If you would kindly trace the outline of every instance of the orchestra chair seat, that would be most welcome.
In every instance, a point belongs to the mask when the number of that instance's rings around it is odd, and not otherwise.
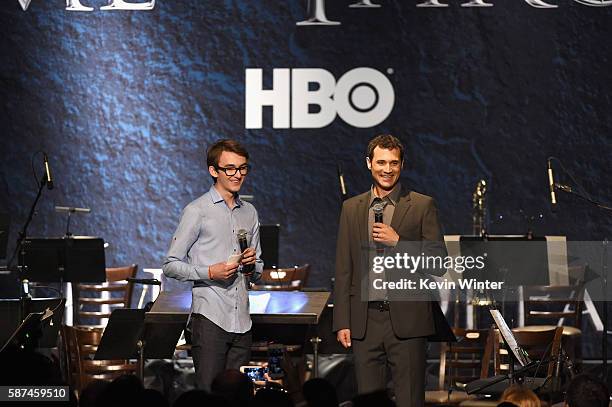
[[[103,333],[103,328],[95,327],[75,327],[62,325],[62,336],[65,349],[66,358],[67,378],[70,385],[79,394],[92,380],[101,380],[110,381],[124,374],[135,374],[137,369],[137,363],[131,363],[127,360],[93,360],[96,351]]]
[[[76,326],[97,326],[101,327],[105,325],[103,319],[108,319],[115,308],[130,308],[133,289],[133,284],[127,281],[128,278],[135,278],[138,268],[136,264],[128,266],[112,268],[106,268],[106,282],[97,284],[91,284],[81,283],[75,285],[75,291],[77,311],[75,314],[77,319]],[[84,319],[94,320],[98,324],[83,324]],[[82,294],[86,292],[94,293],[95,297],[83,297]],[[102,310],[105,305],[109,306],[109,310]],[[94,311],[90,310],[91,307],[98,308]],[[109,294],[105,298],[105,293]]]
[[[461,338],[457,343],[441,343],[438,390],[425,391],[425,405],[430,406],[457,406],[462,402],[476,397],[467,394],[461,387],[474,380],[487,378],[492,360],[493,342],[493,329],[474,330],[459,328],[452,328],[456,337]]]
[[[548,331],[560,325],[563,329],[562,346],[571,359],[579,363],[581,358],[582,315],[583,311],[584,283],[580,282],[571,286],[523,286],[525,326],[513,329],[517,332],[525,332]]]
[[[308,264],[297,266],[290,268],[282,268],[264,269],[261,278],[257,283],[252,285],[252,290],[285,291],[301,291],[307,283],[311,266]]]

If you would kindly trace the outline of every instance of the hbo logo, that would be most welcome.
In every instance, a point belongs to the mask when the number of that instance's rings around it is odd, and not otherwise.
[[[337,82],[331,73],[323,69],[273,69],[273,89],[263,89],[262,69],[246,69],[245,111],[245,125],[247,129],[262,129],[262,111],[264,106],[271,106],[273,115],[273,128],[322,128],[332,123],[337,115],[349,125],[360,128],[374,127],[384,121],[392,111],[395,100],[394,90],[388,78],[380,72],[371,68],[362,67],[353,69],[344,74]]]

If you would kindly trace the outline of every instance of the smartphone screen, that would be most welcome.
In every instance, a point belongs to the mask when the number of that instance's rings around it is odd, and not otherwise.
[[[265,371],[266,371],[264,367],[244,367],[240,369],[253,381],[264,381],[266,380],[264,376]]]

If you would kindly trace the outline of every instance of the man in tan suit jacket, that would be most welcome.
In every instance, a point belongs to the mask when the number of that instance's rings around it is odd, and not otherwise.
[[[436,334],[433,313],[438,303],[430,300],[429,293],[417,290],[372,290],[373,275],[371,268],[373,253],[372,247],[377,247],[376,255],[393,256],[401,254],[432,256],[447,256],[440,228],[435,203],[431,197],[404,189],[398,183],[403,164],[403,146],[398,139],[390,135],[376,136],[369,144],[366,162],[374,182],[371,190],[344,202],[340,222],[337,243],[334,300],[334,330],[340,343],[346,348],[353,347],[358,389],[360,395],[387,388],[387,364],[391,372],[396,403],[400,407],[423,406],[427,337]],[[428,277],[425,273],[442,275],[443,269],[426,269],[412,274],[402,270],[389,270],[385,275],[385,281],[399,281],[403,277],[410,277],[418,285],[418,279]],[[377,203],[384,204],[383,223],[375,222],[373,210]]]

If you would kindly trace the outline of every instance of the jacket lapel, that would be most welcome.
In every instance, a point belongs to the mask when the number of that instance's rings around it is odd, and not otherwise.
[[[395,231],[399,233],[401,223],[407,212],[411,204],[410,200],[410,191],[406,189],[402,188],[402,192],[399,199],[392,218],[391,226]]]
[[[361,195],[358,203],[356,207],[358,223],[360,241],[359,244],[361,246],[367,246],[369,241],[368,232],[368,227],[367,223],[368,219],[368,208],[369,192]]]

